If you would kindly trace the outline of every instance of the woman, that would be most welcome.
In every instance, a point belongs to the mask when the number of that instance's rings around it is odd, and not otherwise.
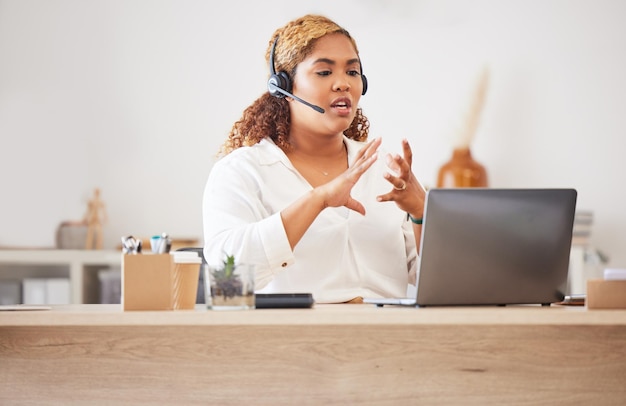
[[[223,157],[214,165],[206,185],[203,204],[205,257],[210,264],[217,264],[227,255],[234,255],[237,261],[256,264],[256,292],[271,293],[312,292],[317,303],[358,302],[364,297],[399,297],[405,295],[408,283],[414,283],[425,191],[411,171],[412,152],[406,139],[402,142],[403,156],[384,154],[384,159],[378,160],[381,138],[367,142],[369,124],[358,104],[367,87],[355,41],[346,30],[323,16],[307,15],[287,24],[273,34],[266,54],[271,74],[267,92],[245,110],[241,119],[235,124],[221,150]]]

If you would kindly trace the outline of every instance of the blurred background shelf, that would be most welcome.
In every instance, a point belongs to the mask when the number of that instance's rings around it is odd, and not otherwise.
[[[99,271],[106,270],[118,273],[121,267],[121,251],[115,250],[70,250],[48,249],[12,249],[10,250],[0,250],[0,283],[3,294],[0,298],[6,304],[11,301],[15,302],[15,296],[16,288],[19,295],[18,301],[22,302],[29,297],[34,297],[38,300],[45,301],[47,296],[40,293],[33,296],[22,293],[23,281],[27,281],[26,288],[30,286],[42,293],[48,286],[57,287],[66,291],[65,287],[69,282],[69,296],[66,301],[71,304],[94,303],[100,303],[100,284],[98,276]],[[63,301],[53,292],[59,292],[58,288],[51,292],[55,302]]]

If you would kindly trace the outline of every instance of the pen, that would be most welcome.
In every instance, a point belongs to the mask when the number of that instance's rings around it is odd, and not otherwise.
[[[161,236],[157,235],[151,237],[151,248],[153,253],[158,254],[169,253],[171,246],[172,242],[167,233],[162,233]]]
[[[141,240],[135,238],[131,235],[132,236],[126,236],[121,238],[122,242],[122,250],[124,254],[140,254],[142,250],[142,244]]]

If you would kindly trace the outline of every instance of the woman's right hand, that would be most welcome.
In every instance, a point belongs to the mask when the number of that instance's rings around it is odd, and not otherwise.
[[[365,216],[365,209],[362,203],[352,198],[351,191],[360,178],[372,165],[376,161],[378,150],[382,142],[382,138],[376,138],[368,143],[358,152],[353,165],[348,168],[345,172],[331,181],[317,188],[315,192],[320,194],[323,201],[324,207],[337,207],[344,206]]]
[[[378,138],[365,145],[358,153],[353,164],[343,173],[329,182],[315,188],[286,208],[281,211],[281,217],[290,246],[294,248],[319,214],[327,207],[338,207],[343,206],[365,215],[365,208],[361,203],[351,197],[351,190],[360,178],[372,165],[376,161],[378,149],[382,140]]]

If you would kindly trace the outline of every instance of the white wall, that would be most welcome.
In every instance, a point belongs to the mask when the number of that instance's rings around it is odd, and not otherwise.
[[[358,41],[370,89],[361,104],[372,123],[372,136],[383,136],[388,149],[397,150],[401,137],[409,137],[415,152],[414,171],[426,186],[434,186],[438,167],[449,158],[455,132],[469,99],[476,75],[484,65],[490,69],[490,86],[480,127],[473,144],[473,155],[488,168],[491,187],[575,187],[579,193],[578,207],[595,211],[593,242],[611,257],[612,266],[626,266],[626,193],[622,187],[626,133],[626,55],[624,51],[626,2],[615,0],[526,1],[522,0],[424,1],[353,0],[316,2],[233,0],[227,2],[146,0],[123,1],[69,0],[0,0],[0,246],[52,246],[58,223],[81,218],[94,187],[100,187],[107,206],[106,246],[115,247],[122,235],[147,236],[165,231],[176,237],[201,237],[201,195],[218,147],[241,111],[265,90],[267,71],[263,56],[272,31],[292,18],[311,12],[326,14],[347,28]]]

